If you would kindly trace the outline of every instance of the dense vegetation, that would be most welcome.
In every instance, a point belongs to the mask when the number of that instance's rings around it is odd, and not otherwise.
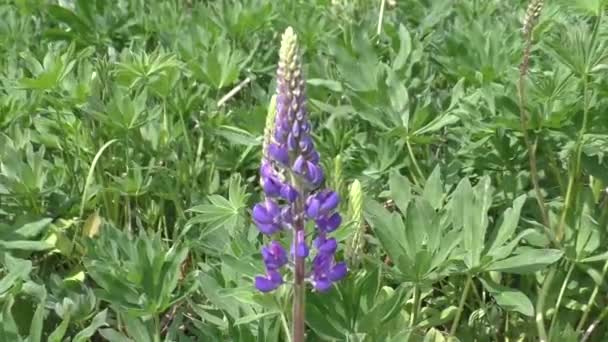
[[[342,225],[333,235],[339,242],[337,259],[347,262],[349,274],[325,294],[308,289],[306,297],[306,334],[309,341],[608,341],[608,25],[606,0],[520,1],[480,0],[323,0],[301,1],[243,0],[234,1],[170,0],[7,0],[0,7],[0,341],[290,341],[291,307],[289,285],[264,294],[253,287],[254,277],[265,271],[259,249],[267,242],[251,219],[251,207],[262,199],[259,174],[264,129],[270,100],[276,89],[276,71],[281,33],[290,25],[299,37],[313,136],[325,173],[325,184],[339,193]]]

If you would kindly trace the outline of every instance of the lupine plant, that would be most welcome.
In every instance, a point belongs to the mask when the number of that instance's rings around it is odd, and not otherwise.
[[[289,256],[283,246],[277,240],[271,240],[268,245],[262,248],[262,254],[266,269],[266,275],[255,277],[255,287],[262,292],[268,292],[274,290],[284,282],[284,268],[291,271],[293,290],[293,341],[304,341],[305,299],[306,283],[310,283],[316,291],[324,292],[329,290],[333,283],[343,278],[347,272],[346,263],[334,261],[338,241],[328,235],[341,225],[341,215],[335,211],[339,203],[339,195],[332,190],[322,188],[324,173],[320,165],[320,157],[314,146],[306,105],[305,83],[299,56],[297,37],[290,26],[282,36],[277,76],[276,112],[271,115],[267,123],[264,142],[263,157],[260,169],[260,180],[265,196],[265,201],[254,206],[252,217],[261,233],[271,236],[285,230],[291,231],[292,241]],[[313,236],[314,255],[310,264],[306,264],[310,254],[309,244]],[[314,222],[315,233],[307,234],[306,222]]]
[[[503,1],[337,0],[284,1],[266,0],[195,1],[191,0],[9,0],[0,2],[0,342],[173,341],[307,341],[392,342],[491,341],[608,342],[608,95],[608,4],[606,0]]]

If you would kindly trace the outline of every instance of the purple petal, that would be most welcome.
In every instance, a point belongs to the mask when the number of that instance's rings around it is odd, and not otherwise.
[[[327,196],[321,205],[320,209],[323,213],[327,213],[336,208],[339,203],[340,199],[339,195],[335,192],[331,191]]]
[[[328,278],[324,277],[322,278],[318,278],[313,281],[313,285],[317,291],[321,292],[325,292],[329,290],[331,288],[332,284],[332,283]]]
[[[268,177],[275,176],[275,172],[272,166],[269,161],[265,160],[263,160],[260,169],[260,176],[263,177]]]
[[[262,292],[269,292],[274,290],[278,288],[281,284],[281,282],[277,282],[266,277],[257,276],[255,279],[254,284],[257,289]]]
[[[270,271],[266,272],[268,273],[268,278],[273,282],[280,285],[283,281],[282,275],[277,271],[270,270]]]
[[[318,247],[318,249],[321,253],[328,254],[332,254],[336,251],[337,247],[337,243],[336,239],[332,238],[328,239]]]
[[[305,122],[301,124],[301,130],[306,133],[310,133],[311,129],[310,124],[307,122]]]
[[[289,163],[289,154],[286,148],[278,145],[276,144],[270,144],[268,147],[268,152],[271,157],[278,162],[283,164],[286,165]]]
[[[291,208],[290,206],[285,206],[285,207],[281,209],[281,213],[280,215],[281,221],[285,224],[291,224],[293,221],[293,217],[292,213]]]
[[[307,169],[306,178],[308,182],[314,185],[318,185],[323,181],[324,177],[323,171],[320,167],[316,165],[311,162],[307,162]]]
[[[308,217],[314,219],[318,217],[319,215],[320,205],[321,207],[320,201],[313,195],[311,196],[310,196],[307,202],[306,211]]]
[[[265,265],[268,270],[276,270],[280,268],[285,265],[288,261],[286,253],[284,249],[281,244],[274,240],[269,243],[268,247],[262,247],[262,254]]]
[[[267,224],[273,223],[273,222],[275,218],[272,213],[268,212],[267,208],[261,203],[255,205],[253,209],[252,214],[253,219],[256,223]]]
[[[329,279],[334,282],[338,281],[342,279],[346,276],[347,272],[347,267],[346,263],[342,262],[340,262],[335,265],[331,270],[328,275]]]
[[[280,191],[282,186],[281,182],[275,177],[271,176],[272,177],[262,177],[261,180],[261,184],[264,192],[267,196],[271,197],[275,197],[280,195]]]
[[[306,153],[307,152],[313,149],[313,143],[311,138],[307,135],[303,135],[300,139],[299,146],[302,151]]]
[[[307,161],[306,161],[304,157],[300,155],[301,156],[298,156],[293,165],[293,169],[296,173],[300,174],[304,174]]]
[[[321,245],[323,245],[326,241],[326,234],[322,231],[320,231],[315,239],[314,238],[313,244],[315,248],[319,249]]]
[[[280,192],[282,197],[289,202],[292,203],[298,198],[298,192],[291,186],[286,184],[282,187]]]
[[[290,133],[287,138],[287,144],[290,151],[294,151],[297,149],[298,145],[296,137],[291,133]]]
[[[299,123],[297,121],[292,125],[291,134],[296,138],[298,138],[300,136],[301,130]]]
[[[300,230],[297,232],[297,236],[296,238],[297,242],[296,249],[296,256],[302,258],[304,258],[308,256],[309,252],[309,250],[305,240],[305,234],[304,230]]]
[[[300,258],[306,258],[309,254],[309,250],[305,242],[299,242],[296,249],[296,256]]]
[[[303,99],[301,99],[301,100],[298,107],[299,107],[299,109],[296,114],[296,117],[298,121],[303,121],[304,117],[306,116],[306,112]]]
[[[276,224],[263,224],[257,223],[257,226],[261,233],[265,234],[266,235],[271,235],[275,233],[280,230],[280,226]]]
[[[318,164],[320,160],[320,157],[318,152],[313,150],[313,152],[312,150],[308,156],[309,161],[315,164]]]
[[[335,213],[329,217],[324,217],[316,221],[318,227],[321,231],[330,232],[334,231],[341,223],[341,217],[339,213]]]

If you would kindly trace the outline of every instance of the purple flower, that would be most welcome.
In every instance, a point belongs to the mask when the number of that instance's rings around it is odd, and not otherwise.
[[[276,202],[268,198],[263,202],[255,205],[253,209],[253,219],[259,229],[263,234],[270,235],[280,230],[281,228],[281,209]]]
[[[318,219],[326,215],[330,212],[334,210],[338,205],[340,200],[339,196],[336,192],[328,190],[324,190],[310,196],[309,197],[306,202],[306,212],[308,217],[312,219]]]
[[[259,276],[255,277],[255,286],[259,291],[264,292],[269,292],[274,290],[280,286],[283,282],[283,278],[279,272],[274,270],[269,270],[265,276]]]
[[[311,133],[311,126],[306,105],[306,91],[297,46],[297,40],[293,30],[288,29],[282,38],[277,74],[277,91],[274,111],[269,114],[264,132],[263,156],[260,171],[260,183],[265,195],[265,200],[253,207],[252,217],[262,234],[270,235],[285,229],[292,231],[291,254],[287,255],[281,245],[274,240],[261,249],[267,274],[255,278],[255,286],[261,291],[266,292],[274,290],[284,282],[280,270],[291,260],[294,266],[294,282],[303,286],[306,279],[319,291],[325,291],[331,288],[332,284],[345,276],[347,271],[345,263],[336,263],[334,259],[338,245],[335,239],[326,237],[341,224],[341,216],[336,211],[341,200],[336,192],[321,187],[325,177],[320,164],[320,155],[315,149]],[[317,252],[311,264],[305,265],[310,252],[306,241],[305,220],[315,222],[316,236],[313,243]]]
[[[329,290],[332,284],[342,279],[346,276],[347,270],[346,264],[344,262],[336,263],[334,259],[334,254],[337,246],[335,239],[328,239],[325,243],[320,245],[318,249],[318,253],[314,259],[310,280],[317,291],[322,292]]]
[[[267,247],[262,247],[262,254],[265,265],[268,270],[277,270],[284,266],[288,261],[287,255],[281,244],[276,241],[271,241]]]

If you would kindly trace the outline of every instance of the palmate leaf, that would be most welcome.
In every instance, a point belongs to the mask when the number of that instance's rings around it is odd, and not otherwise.
[[[10,250],[39,251],[49,250],[55,246],[45,241],[33,240],[46,229],[47,229],[53,220],[50,218],[45,218],[32,222],[28,223],[16,228],[6,225],[0,224],[0,248]]]
[[[524,315],[531,317],[534,315],[534,308],[532,303],[528,297],[522,292],[516,289],[506,287],[495,283],[488,279],[480,279],[480,280],[484,287],[494,298],[499,306],[500,306],[506,310],[519,312]]]
[[[545,268],[561,259],[563,252],[556,249],[541,249],[525,248],[521,247],[519,251],[517,249],[514,256],[494,262],[486,270],[493,271],[498,271],[508,273],[522,274],[531,273]]]
[[[230,232],[234,231],[244,220],[244,211],[248,196],[244,187],[242,186],[241,177],[238,174],[231,179],[229,187],[229,198],[227,199],[220,195],[212,195],[208,197],[210,203],[206,204],[202,204],[189,209],[188,211],[196,213],[194,217],[188,221],[185,229],[179,234],[183,236],[194,224],[204,224],[204,229],[202,234],[206,236],[214,232],[218,229],[223,228]]]

